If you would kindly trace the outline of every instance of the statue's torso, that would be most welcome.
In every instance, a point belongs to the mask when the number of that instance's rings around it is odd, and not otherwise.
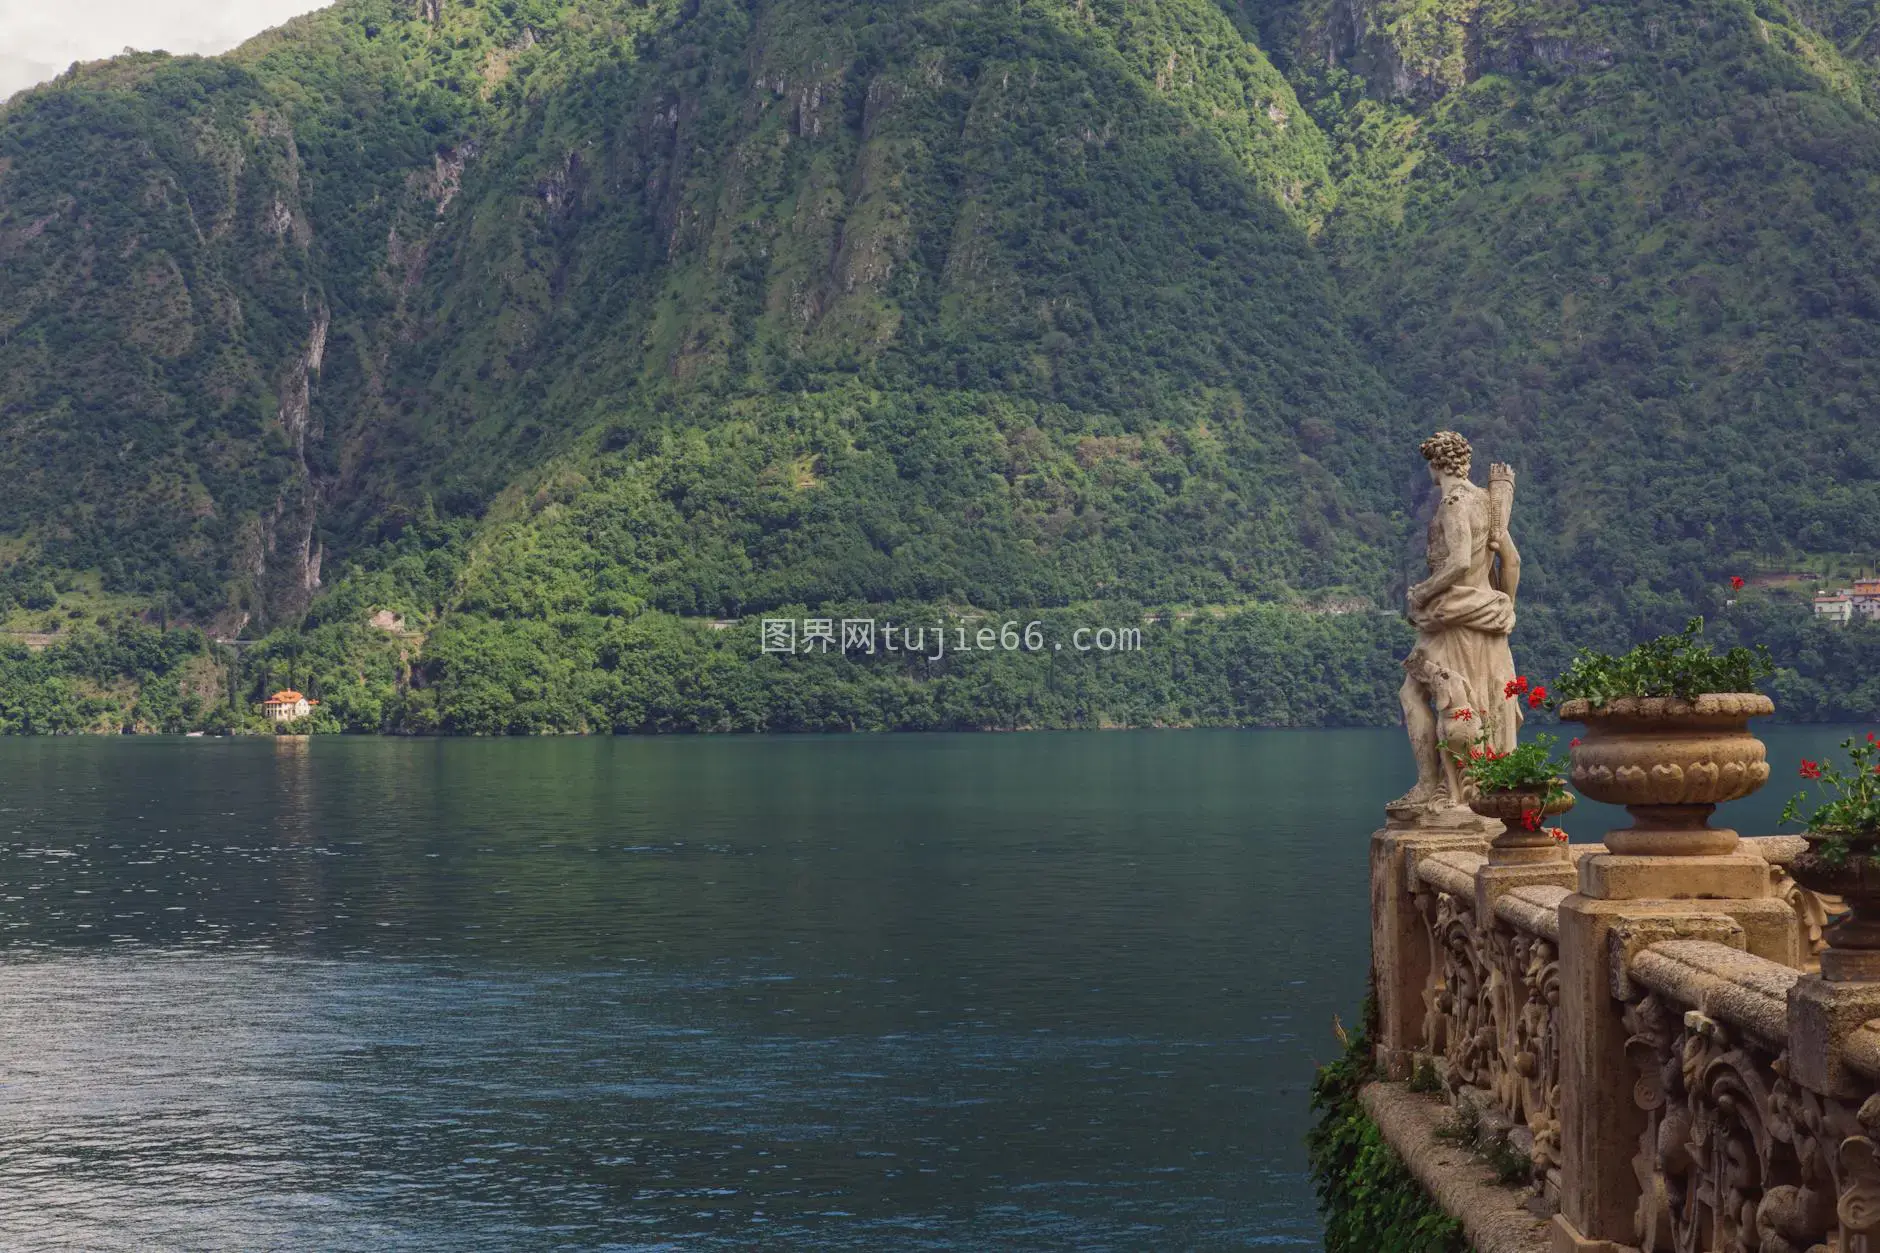
[[[1513,625],[1513,606],[1506,596],[1494,588],[1491,576],[1493,556],[1488,547],[1491,525],[1488,491],[1470,482],[1449,487],[1440,502],[1428,529],[1428,564],[1432,573],[1447,566],[1451,558],[1449,550],[1451,532],[1467,538],[1466,571],[1459,580],[1434,597],[1413,619],[1424,631],[1460,627],[1505,634]]]

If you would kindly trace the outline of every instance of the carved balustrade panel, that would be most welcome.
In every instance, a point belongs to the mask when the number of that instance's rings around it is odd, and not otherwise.
[[[1655,990],[1626,1005],[1627,1051],[1636,1075],[1634,1098],[1648,1119],[1632,1164],[1642,1192],[1635,1216],[1635,1241],[1648,1253],[1880,1253],[1880,1152],[1850,1105],[1801,1088],[1789,1079],[1786,1055],[1732,1025],[1676,1003]]]
[[[1501,1073],[1496,1094],[1500,1107],[1516,1121],[1525,1123],[1532,1136],[1531,1159],[1538,1179],[1560,1166],[1559,1067],[1558,1033],[1559,977],[1558,953],[1554,941],[1497,924],[1496,932],[1506,937],[1505,983],[1513,992],[1499,1052]]]
[[[1432,955],[1432,985],[1426,996],[1425,1048],[1446,1060],[1450,1085],[1491,1088],[1490,1076],[1497,1035],[1489,984],[1494,974],[1486,960],[1483,941],[1477,929],[1471,901],[1446,891],[1432,891],[1426,915],[1431,929]]]
[[[1554,941],[1493,918],[1485,928],[1475,916],[1473,900],[1426,883],[1418,898],[1431,944],[1431,980],[1425,991],[1424,1048],[1445,1060],[1451,1088],[1471,1087],[1487,1093],[1494,1108],[1516,1125],[1526,1126],[1532,1137],[1530,1153],[1537,1181],[1560,1165],[1558,1008],[1558,952]]]

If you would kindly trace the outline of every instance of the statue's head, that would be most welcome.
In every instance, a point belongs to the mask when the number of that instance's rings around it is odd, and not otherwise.
[[[1473,451],[1466,438],[1455,431],[1440,431],[1420,444],[1420,452],[1429,464],[1433,479],[1443,474],[1465,479],[1469,476]]]

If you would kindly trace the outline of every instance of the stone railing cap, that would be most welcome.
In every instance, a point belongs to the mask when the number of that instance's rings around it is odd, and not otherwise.
[[[1418,860],[1415,869],[1418,880],[1434,889],[1471,900],[1474,896],[1475,871],[1487,860],[1482,854],[1462,852],[1442,852]]]
[[[1493,907],[1496,917],[1519,931],[1557,942],[1559,938],[1559,903],[1572,893],[1569,889],[1551,885],[1526,885],[1507,890],[1495,898]]]
[[[1630,978],[1680,1004],[1745,1030],[1769,1047],[1779,1049],[1787,1042],[1787,998],[1789,990],[1803,977],[1803,972],[1724,944],[1695,939],[1656,941],[1633,957]]]

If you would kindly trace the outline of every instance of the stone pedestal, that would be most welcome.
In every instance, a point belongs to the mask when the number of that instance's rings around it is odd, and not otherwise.
[[[1620,854],[1607,852],[1582,857],[1577,864],[1579,893],[1589,897],[1610,900],[1720,900],[1761,898],[1769,891],[1768,861],[1753,852],[1671,857]]]
[[[1480,831],[1461,832],[1385,828],[1373,833],[1371,848],[1372,924],[1372,959],[1379,1019],[1376,1058],[1379,1069],[1389,1079],[1408,1079],[1414,1051],[1422,1044],[1425,1009],[1423,995],[1431,977],[1432,963],[1427,931],[1415,901],[1414,867],[1418,858],[1440,852],[1486,853],[1491,834]]]
[[[1580,891],[1561,903],[1559,1010],[1562,1160],[1561,1228],[1585,1243],[1560,1248],[1630,1246],[1639,1186],[1631,1165],[1647,1117],[1633,1099],[1633,1069],[1624,1049],[1627,1037],[1615,974],[1634,950],[1661,939],[1689,938],[1725,943],[1791,966],[1799,962],[1799,937],[1787,903],[1768,896],[1767,864],[1753,855],[1665,858],[1594,854],[1579,862]]]
[[[1485,926],[1494,916],[1494,902],[1501,895],[1515,888],[1531,886],[1552,886],[1573,889],[1577,882],[1576,870],[1561,846],[1553,860],[1526,864],[1486,864],[1477,871],[1475,885],[1475,915]]]

